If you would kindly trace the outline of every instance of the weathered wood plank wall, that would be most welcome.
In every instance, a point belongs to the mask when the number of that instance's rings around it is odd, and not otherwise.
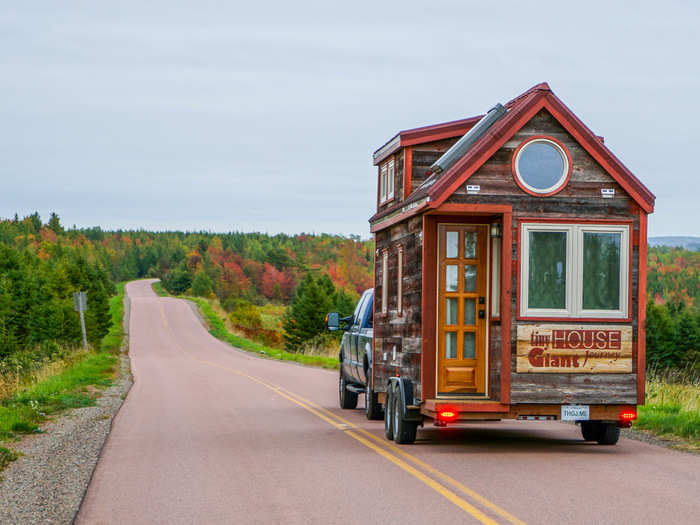
[[[376,233],[375,241],[377,253],[375,275],[374,326],[374,352],[375,382],[374,387],[376,391],[385,391],[388,378],[398,374],[410,378],[420,387],[420,358],[422,349],[421,332],[421,273],[422,219],[418,216]],[[401,313],[397,310],[398,266],[398,254],[399,246],[403,247],[403,303]],[[381,255],[385,249],[388,254],[388,290],[382,290],[383,274]],[[388,293],[388,314],[381,314],[382,293]],[[420,388],[415,394],[420,397]],[[394,359],[394,346],[396,350]]]
[[[548,112],[543,110],[518,132],[469,179],[469,183],[481,186],[479,195],[467,195],[465,186],[459,189],[447,202],[477,204],[509,204],[513,206],[512,284],[511,377],[511,403],[537,402],[544,403],[560,403],[575,399],[586,403],[636,403],[636,380],[637,302],[639,259],[638,249],[639,209],[632,199],[622,189]],[[517,320],[517,306],[520,299],[517,294],[517,275],[519,263],[519,229],[522,218],[561,219],[594,219],[632,221],[630,239],[633,249],[630,264],[632,270],[631,295],[631,310],[634,347],[633,374],[575,374],[550,374],[516,373],[516,336],[518,324],[531,324],[535,322]],[[554,196],[544,198],[532,196],[524,192],[514,181],[511,168],[513,153],[520,143],[533,135],[547,135],[559,140],[567,147],[572,158],[572,176],[566,187]],[[600,193],[601,186],[615,189],[615,199],[602,199]],[[501,341],[493,339],[499,335],[493,330],[490,344],[500,347]],[[499,372],[491,369],[492,382]]]

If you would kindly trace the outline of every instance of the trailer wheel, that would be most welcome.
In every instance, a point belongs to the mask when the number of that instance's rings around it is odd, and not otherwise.
[[[387,388],[386,394],[384,416],[384,423],[385,435],[388,440],[394,440],[393,413],[393,387],[390,383]]]
[[[614,445],[618,442],[620,434],[620,428],[614,423],[601,423],[597,441],[601,445]]]
[[[366,416],[368,420],[378,420],[382,419],[382,407],[378,400],[378,395],[372,390],[369,381],[366,387],[365,398],[365,408]]]
[[[580,425],[581,431],[582,436],[585,441],[597,441],[600,433],[600,423],[593,421],[582,421]]]
[[[402,416],[401,396],[399,391],[397,390],[392,397],[392,405],[394,433],[394,439],[397,444],[412,444],[415,442],[417,431],[417,423],[404,420]]]
[[[357,407],[358,399],[358,394],[354,392],[347,390],[347,384],[345,379],[341,370],[339,377],[339,404],[342,409],[354,409]]]

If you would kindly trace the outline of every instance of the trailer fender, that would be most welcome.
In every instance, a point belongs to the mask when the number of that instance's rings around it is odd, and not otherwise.
[[[422,416],[419,409],[407,409],[414,403],[413,384],[408,378],[396,377],[392,377],[390,380],[390,387],[392,387],[394,392],[398,392],[400,401],[402,419],[405,421],[422,423]]]

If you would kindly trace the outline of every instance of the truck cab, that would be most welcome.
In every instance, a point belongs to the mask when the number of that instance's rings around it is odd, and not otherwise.
[[[342,408],[353,409],[357,407],[358,395],[365,394],[367,417],[371,419],[379,419],[381,407],[377,402],[377,396],[372,390],[371,380],[372,376],[373,334],[373,309],[374,289],[369,289],[364,291],[351,316],[340,319],[337,312],[328,313],[327,320],[328,329],[332,331],[344,330],[339,352],[340,369],[339,374],[339,401]]]

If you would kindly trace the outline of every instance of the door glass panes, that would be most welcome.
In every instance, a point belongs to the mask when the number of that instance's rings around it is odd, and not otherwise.
[[[583,310],[620,310],[620,259],[621,233],[583,232]]]
[[[464,301],[464,325],[472,325],[476,324],[476,298],[466,298]]]
[[[477,232],[471,231],[466,231],[465,234],[465,240],[464,249],[465,251],[464,258],[469,259],[476,258]]]
[[[445,319],[445,325],[456,325],[457,321],[458,299],[454,298],[446,298]]]
[[[528,261],[529,265],[528,280],[528,307],[546,309],[566,309],[566,265],[567,233],[552,231],[530,231],[529,236],[529,255]]]
[[[465,265],[464,276],[465,274],[464,292],[472,292],[476,291],[477,277],[477,269],[475,265]]]
[[[446,258],[455,258],[458,256],[459,248],[459,232],[448,231],[446,234]]]
[[[457,332],[445,332],[445,355],[446,359],[455,359],[457,356]]]
[[[475,332],[464,332],[463,337],[463,359],[473,359],[475,356]]]
[[[446,291],[453,292],[458,290],[458,265],[446,265]]]

